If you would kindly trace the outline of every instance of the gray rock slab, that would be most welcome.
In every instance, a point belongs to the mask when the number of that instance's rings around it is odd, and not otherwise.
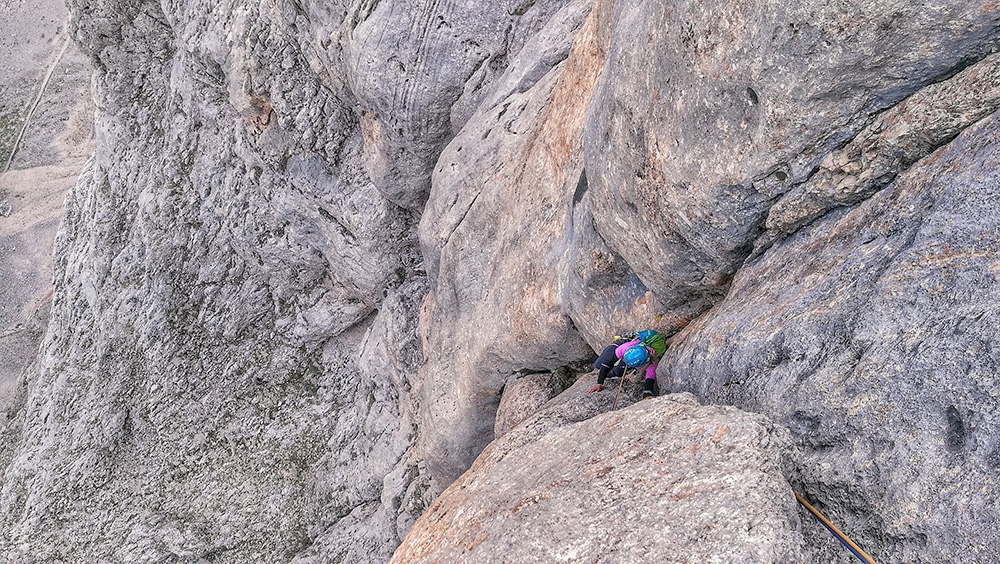
[[[781,472],[789,444],[788,433],[765,418],[726,407],[700,407],[690,394],[681,394],[643,401],[617,411],[547,429],[541,435],[532,431],[532,418],[488,446],[466,474],[445,491],[418,521],[390,562],[670,562],[693,561],[760,562],[803,562],[802,541],[795,499]]]
[[[1000,509],[993,494],[997,478],[997,423],[1000,411],[995,392],[998,359],[995,344],[1000,243],[998,117],[994,114],[964,131],[954,141],[921,160],[867,202],[823,217],[775,246],[739,271],[728,299],[680,333],[659,369],[661,389],[693,391],[706,401],[726,403],[766,414],[791,430],[802,451],[795,480],[879,562],[991,562],[997,550]]]
[[[767,225],[769,232],[790,233],[833,208],[862,201],[893,180],[900,172],[948,142],[966,128],[996,111],[1000,103],[1000,56],[994,53],[954,76],[925,88],[884,112],[844,147],[827,156],[809,180],[783,195],[768,213]]]
[[[608,62],[595,89],[585,132],[586,171],[596,231],[670,311],[701,299],[704,308],[718,302],[764,228],[764,221],[774,200],[811,176],[823,159],[855,136],[876,115],[925,86],[944,79],[993,52],[998,44],[998,7],[991,2],[977,0],[957,2],[866,1],[847,4],[762,2],[749,9],[739,1],[707,6],[697,1],[633,0],[615,3]]]
[[[4,415],[0,553],[14,562],[132,562],[151,561],[284,562],[314,558],[352,562],[385,561],[427,502],[419,461],[406,455],[414,436],[410,383],[421,356],[415,325],[426,282],[420,270],[413,214],[384,198],[364,172],[361,124],[341,68],[321,68],[312,41],[343,23],[344,14],[329,6],[250,6],[212,3],[168,13],[156,2],[71,3],[73,36],[95,67],[93,88],[97,150],[68,196],[54,251],[52,314],[40,358]]]

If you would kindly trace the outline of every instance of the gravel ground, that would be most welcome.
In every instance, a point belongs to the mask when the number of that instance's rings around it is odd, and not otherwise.
[[[52,278],[51,252],[66,194],[92,151],[93,107],[89,90],[90,72],[89,62],[67,38],[68,11],[62,0],[39,0],[31,2],[17,1],[0,4],[0,76],[5,77],[0,86],[0,403],[9,396],[19,375],[33,359],[46,325]]]

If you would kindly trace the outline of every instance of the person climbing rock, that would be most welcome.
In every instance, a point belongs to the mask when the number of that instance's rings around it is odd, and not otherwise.
[[[604,382],[608,376],[619,378],[623,377],[626,370],[632,368],[645,374],[645,380],[643,390],[643,399],[649,399],[653,397],[653,390],[656,379],[656,371],[658,362],[667,349],[666,340],[663,335],[653,330],[644,330],[632,335],[623,337],[617,336],[613,339],[612,343],[605,348],[594,363],[595,368],[599,370],[597,384],[587,392],[594,393],[602,390]]]

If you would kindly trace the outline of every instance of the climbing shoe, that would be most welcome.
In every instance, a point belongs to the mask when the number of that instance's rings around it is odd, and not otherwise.
[[[647,391],[643,391],[643,395],[642,399],[644,400],[651,399],[653,398],[653,394],[652,391],[651,391],[645,390]]]

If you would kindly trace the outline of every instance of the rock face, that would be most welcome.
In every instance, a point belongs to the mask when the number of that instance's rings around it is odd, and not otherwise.
[[[394,6],[369,2],[248,4],[240,3],[72,2],[73,35],[95,69],[97,151],[70,196],[55,250],[55,294],[40,368],[25,382],[8,414],[0,518],[3,556],[15,562],[89,561],[384,562],[430,499],[423,461],[411,452],[420,406],[417,366],[423,361],[416,319],[428,287],[417,245],[416,225],[437,151],[470,114],[515,53],[542,29],[562,3],[497,4],[469,19],[469,8],[426,1]],[[406,45],[401,74],[381,57]],[[513,85],[538,79],[530,72]]]
[[[492,92],[491,85],[504,73],[511,61],[560,8],[566,2],[562,0],[525,0],[495,2],[487,6],[472,2],[460,3],[417,0],[400,2],[358,2],[358,14],[346,21],[354,26],[347,54],[352,90],[366,103],[363,125],[366,136],[366,168],[376,185],[395,202],[407,207],[421,209],[431,188],[431,173],[444,147]],[[553,50],[549,42],[533,40],[545,50]],[[521,80],[538,80],[537,72]]]
[[[543,405],[562,390],[560,380],[553,373],[543,373],[530,375],[516,380],[506,385],[497,411],[494,429],[494,436],[499,437],[522,421],[535,413]]]
[[[994,347],[1000,242],[998,120],[995,115],[960,134],[957,139],[896,178],[887,188],[857,207],[824,217],[774,247],[740,271],[726,300],[683,331],[669,355],[666,388],[692,390],[705,399],[767,413],[791,429],[805,452],[799,464],[806,491],[833,507],[843,527],[879,561],[901,562],[990,561],[996,547],[992,542],[1000,516],[1000,507],[990,492],[996,487],[998,403],[993,392],[998,358]],[[914,511],[914,505],[938,508],[932,512]]]
[[[529,48],[513,61],[509,79],[498,86],[498,95],[473,118],[443,153],[434,176],[435,186],[421,219],[420,238],[434,286],[427,299],[422,322],[429,330],[424,346],[428,358],[421,371],[425,386],[424,404],[435,407],[424,411],[422,451],[439,488],[458,477],[492,438],[500,391],[522,369],[549,369],[593,355],[563,307],[558,285],[558,270],[571,217],[571,199],[582,167],[580,137],[589,93],[603,62],[603,41],[599,33],[605,12],[597,9],[583,22],[591,7],[585,2],[570,2],[541,34],[563,40],[565,62],[554,54]],[[525,92],[521,86],[523,74],[538,76],[538,82]],[[574,30],[580,29],[570,49]]]
[[[995,112],[1000,105],[1000,55],[991,55],[948,79],[924,88],[883,113],[845,146],[824,158],[819,170],[805,182],[784,195],[768,212],[767,225],[770,233],[790,233],[834,208],[863,201],[893,180],[898,174],[952,139],[972,124]]]
[[[509,147],[534,148],[535,136],[511,136],[484,158],[460,136],[443,153],[428,206],[421,221],[421,237],[436,285],[428,300],[433,312],[427,327],[449,337],[430,348],[425,381],[437,381],[425,430],[441,438],[428,449],[429,468],[447,481],[489,440],[488,424],[497,392],[522,360],[517,356],[544,342],[571,343],[571,335],[555,331],[566,323],[555,314],[545,328],[530,325],[548,312],[564,313],[594,351],[614,332],[649,324],[668,333],[710,310],[681,334],[680,347],[660,364],[661,389],[694,390],[699,396],[775,415],[794,430],[805,451],[797,470],[811,495],[880,559],[930,562],[959,558],[957,548],[987,535],[996,513],[986,500],[974,496],[987,473],[977,461],[958,468],[947,458],[933,459],[936,470],[916,495],[935,489],[959,509],[946,519],[905,517],[920,496],[903,493],[927,459],[898,454],[887,429],[911,439],[919,429],[945,426],[956,453],[983,420],[982,453],[992,452],[987,415],[970,416],[974,404],[986,404],[980,414],[997,411],[988,398],[964,403],[956,398],[988,395],[984,387],[968,389],[961,376],[939,377],[940,389],[918,388],[935,399],[920,400],[893,381],[912,377],[897,369],[870,385],[900,393],[877,404],[932,405],[937,420],[898,426],[883,413],[836,432],[846,460],[833,460],[819,427],[827,420],[837,430],[868,405],[859,390],[868,389],[848,359],[833,366],[820,363],[826,353],[757,354],[776,333],[793,342],[815,333],[814,347],[836,347],[855,329],[803,331],[785,315],[798,303],[792,289],[806,277],[826,293],[815,307],[851,329],[859,315],[871,315],[872,332],[892,331],[895,319],[917,315],[933,326],[964,327],[957,301],[929,301],[923,314],[912,301],[895,301],[873,312],[848,274],[882,272],[875,263],[859,262],[843,273],[837,260],[863,232],[896,236],[904,225],[928,229],[927,239],[965,264],[966,255],[988,262],[995,237],[989,201],[994,183],[988,156],[996,148],[984,133],[976,150],[959,144],[997,109],[996,50],[1000,41],[1000,14],[992,3],[972,2],[938,6],[868,2],[850,6],[762,4],[749,13],[743,5],[718,5],[710,15],[701,5],[647,1],[595,6],[563,68],[562,81],[590,55],[577,49],[591,37],[601,69],[592,88],[576,88],[588,107],[582,132],[582,167],[573,184],[534,173],[537,187],[495,200],[512,183],[490,184],[505,169],[492,159]],[[934,168],[938,184],[917,187],[918,199],[869,214],[806,247],[782,243],[783,238],[827,225],[918,167],[936,161],[949,146],[961,146],[953,160]],[[964,214],[966,230],[937,232],[936,217],[917,212],[931,191],[964,183],[983,212]],[[793,380],[812,377],[842,382],[840,401]],[[552,364],[572,358],[576,349],[569,345],[525,355]],[[924,364],[915,344],[878,361]],[[983,274],[965,285],[985,293],[975,301],[986,304],[997,281]],[[787,357],[815,359],[792,379],[781,370]],[[568,205],[568,214],[536,227],[535,214]],[[527,271],[506,266],[519,247],[523,264],[552,265]],[[539,293],[539,285],[557,298],[523,314]],[[483,131],[487,147],[493,131],[472,117],[465,132]],[[505,341],[527,325],[534,330],[516,346]],[[543,131],[546,113],[541,111],[534,130],[525,125],[514,131]],[[562,220],[562,228],[538,241],[533,237]],[[987,543],[970,556],[982,560],[994,546]],[[504,288],[530,288],[513,299]],[[562,108],[554,89],[545,103]],[[941,293],[956,282],[942,279],[936,286]],[[956,524],[982,518],[982,528]],[[970,276],[987,265],[969,262]],[[748,331],[749,323],[759,323],[768,330]],[[437,199],[453,206],[439,213]],[[483,329],[481,319],[497,320]]]
[[[587,462],[563,455],[610,421],[622,422],[616,434],[693,471],[685,485],[730,471],[771,493],[745,509],[762,527],[708,529],[704,560],[718,543],[743,536],[749,561],[835,560],[805,528],[800,541],[788,485],[801,489],[880,561],[988,561],[997,551],[997,508],[989,493],[995,476],[992,311],[996,290],[997,51],[1000,46],[1000,10],[993,1],[808,3],[713,3],[655,0],[526,0],[482,4],[429,1],[71,1],[71,33],[94,69],[95,153],[70,195],[56,244],[51,314],[37,369],[28,373],[6,412],[0,497],[0,552],[11,562],[385,562],[429,503],[456,478],[476,487],[481,499],[451,492],[425,520],[457,519],[457,507],[479,507],[485,537],[454,545],[480,555],[504,531],[523,531],[552,508],[571,506],[571,484],[593,500],[575,519],[599,519],[608,479],[650,475],[657,456],[631,460],[625,450],[601,451],[618,473],[581,479],[572,474]],[[535,408],[516,395],[527,374],[570,372],[620,331],[648,327],[679,335],[659,367],[660,389],[692,392],[704,401],[732,404],[762,416],[662,399],[588,421],[611,393],[585,396],[577,387],[506,434],[467,472],[488,443]],[[681,521],[705,524],[732,505],[699,494],[659,508],[648,524],[694,535]],[[533,455],[554,479],[521,509],[486,485],[534,478],[523,457]],[[633,551],[636,536],[595,544],[577,530],[565,549]],[[645,500],[624,487],[612,500],[622,515],[642,515]],[[408,542],[398,558],[428,549],[425,535],[451,534],[431,526]],[[701,418],[732,429],[721,437],[685,424]],[[689,457],[676,450],[709,442]],[[486,519],[491,503],[507,508]]]
[[[185,560],[288,561],[316,546],[335,554],[387,553],[399,542],[395,522],[408,508],[379,513],[384,480],[395,481],[399,496],[412,481],[391,476],[414,476],[413,465],[400,459],[413,428],[405,422],[402,374],[373,353],[391,347],[397,367],[418,356],[414,328],[391,306],[374,315],[377,303],[405,303],[424,292],[421,283],[399,283],[413,263],[406,231],[409,214],[386,202],[360,173],[360,131],[341,122],[350,115],[303,61],[292,65],[297,49],[284,37],[262,42],[260,36],[281,14],[256,14],[219,5],[229,19],[211,22],[205,12],[162,13],[159,3],[74,3],[74,34],[95,67],[97,151],[70,197],[56,247],[56,291],[39,374],[28,382],[25,401],[15,420],[22,432],[0,496],[6,555],[16,562]],[[375,260],[372,247],[389,250],[392,260]],[[380,340],[386,334],[398,337],[391,345]]]
[[[806,181],[829,154],[856,136],[874,117],[927,84],[941,80],[990,53],[997,46],[998,20],[992,3],[975,1],[950,3],[947,7],[911,2],[859,2],[846,6],[806,3],[761,2],[748,11],[742,2],[723,3],[707,11],[700,3],[638,0],[616,3],[608,60],[590,107],[584,140],[589,193],[599,205],[593,216],[597,233],[627,262],[670,312],[715,304],[761,232],[774,200]]]
[[[722,6],[709,17],[698,6],[650,1],[597,6],[575,39],[576,45],[561,69],[560,84],[575,80],[581,70],[601,66],[592,83],[576,81],[570,105],[542,83],[523,97],[473,117],[440,159],[431,196],[421,220],[421,240],[435,286],[427,301],[428,361],[423,370],[429,385],[425,431],[433,435],[426,449],[432,470],[447,484],[490,439],[497,392],[518,368],[545,368],[577,357],[577,333],[596,351],[613,331],[647,324],[670,333],[723,299],[733,276],[756,246],[763,250],[787,231],[766,231],[769,219],[792,230],[834,206],[795,206],[795,198],[821,180],[817,168],[861,149],[839,149],[856,136],[858,148],[880,128],[897,128],[884,138],[887,171],[869,172],[883,183],[995,109],[991,61],[960,86],[936,86],[912,99],[924,86],[944,80],[986,56],[998,44],[996,10],[976,2],[935,10],[909,5],[866,4],[844,8],[766,4],[746,15],[743,5]],[[569,159],[538,144],[552,113],[587,106],[580,146],[571,135],[557,146],[571,150]],[[842,205],[861,201],[885,184],[858,185]],[[965,107],[949,113],[940,102],[959,97]],[[570,173],[547,175],[545,167],[561,161]],[[804,218],[783,222],[779,218],[789,207]],[[520,111],[509,118],[512,109],[537,107],[540,102],[549,110]],[[561,113],[564,132],[578,123]],[[521,169],[530,172],[531,191],[525,189]],[[498,120],[511,134],[496,137]],[[878,115],[883,124],[861,132]],[[874,28],[851,23],[879,21]],[[498,320],[483,328],[481,319]]]
[[[721,407],[701,407],[690,394],[673,395],[639,403],[577,423],[563,418],[574,410],[593,409],[596,402],[584,394],[585,386],[578,386],[565,397],[493,442],[479,457],[469,471],[447,489],[421,517],[391,562],[669,562],[692,561],[762,562],[805,562],[796,501],[781,471],[790,446],[787,430],[773,425],[764,417]]]

